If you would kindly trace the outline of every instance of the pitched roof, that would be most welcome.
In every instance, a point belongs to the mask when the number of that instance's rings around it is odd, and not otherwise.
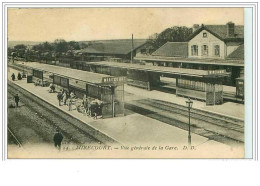
[[[235,25],[234,32],[234,37],[231,37],[227,35],[227,25],[202,25],[201,27],[194,32],[193,33],[192,35],[187,38],[187,41],[191,40],[193,38],[203,30],[206,30],[221,40],[233,40],[238,39],[243,40],[244,38],[244,26],[242,25]]]
[[[103,82],[103,78],[106,77],[112,77],[112,76],[90,72],[73,69],[69,69],[64,67],[57,66],[46,64],[42,64],[34,62],[30,62],[32,63],[24,63],[23,65],[36,70],[45,71],[52,73],[56,75],[64,76],[65,77],[79,80],[95,84],[100,84]]]
[[[175,57],[187,57],[188,55],[188,43],[186,42],[168,42],[165,44],[154,52],[154,53],[151,54],[154,56],[158,56]]]
[[[131,39],[126,39],[124,40],[113,40],[95,41],[91,42],[90,46],[81,50],[82,53],[101,54],[128,54],[131,52],[132,48],[132,43]],[[137,39],[133,41],[134,45],[134,49],[136,49],[140,47],[146,43],[146,40],[144,39]]]
[[[235,50],[233,52],[227,56],[227,58],[238,59],[244,59],[244,44],[241,45]]]

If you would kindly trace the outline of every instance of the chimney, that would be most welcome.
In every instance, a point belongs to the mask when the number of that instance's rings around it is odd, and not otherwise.
[[[193,28],[193,32],[194,32],[199,29],[199,24],[194,24],[192,30]]]
[[[234,37],[235,35],[235,24],[233,22],[229,22],[225,25],[227,25],[227,37]]]

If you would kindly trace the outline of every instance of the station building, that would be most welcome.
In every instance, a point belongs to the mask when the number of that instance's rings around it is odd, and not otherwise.
[[[230,22],[225,25],[194,25],[192,35],[184,42],[168,42],[154,52],[149,56],[138,56],[134,58],[137,60],[144,61],[147,63],[151,63],[157,66],[164,66],[182,68],[196,69],[205,70],[225,70],[231,73],[231,76],[227,78],[224,82],[225,85],[235,86],[236,78],[240,78],[244,76],[244,26],[238,25]]]

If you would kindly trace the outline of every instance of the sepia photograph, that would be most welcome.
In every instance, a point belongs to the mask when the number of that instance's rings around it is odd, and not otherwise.
[[[7,7],[7,78],[7,122],[6,126],[7,140],[7,159],[84,158],[107,158],[111,159],[126,158],[182,158],[197,159],[212,158],[245,159],[245,97],[245,77],[250,75],[245,73],[245,68],[253,61],[245,61],[245,42],[244,8],[238,7],[211,8],[187,7],[183,8],[173,7],[44,7],[38,8],[28,7]]]

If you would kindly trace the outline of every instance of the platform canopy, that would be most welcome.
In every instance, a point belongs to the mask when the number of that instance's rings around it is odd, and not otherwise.
[[[51,73],[55,75],[74,79],[86,82],[93,84],[114,84],[114,81],[113,83],[115,77],[103,74],[94,73],[85,71],[77,70],[74,69],[57,66],[33,62],[31,63],[24,63],[23,65],[35,70]],[[122,80],[124,79],[118,79],[117,77],[118,81]]]
[[[231,73],[228,73],[224,70],[199,70],[195,69],[175,68],[171,67],[155,66],[146,65],[134,64],[124,63],[112,62],[104,61],[102,62],[88,62],[89,65],[95,65],[111,67],[115,67],[129,69],[143,71],[155,72],[169,74],[186,76],[193,77],[207,77],[211,78],[212,77],[220,77],[227,76]]]
[[[190,58],[178,57],[174,57],[156,56],[142,56],[138,57],[139,56],[133,58],[140,61],[155,62],[162,62],[175,63],[179,63],[198,64],[202,64],[213,65],[232,66],[238,66],[243,67],[244,65],[244,60],[242,59],[231,58],[227,59],[223,59],[205,58],[206,59],[202,58],[203,59],[188,57]]]

